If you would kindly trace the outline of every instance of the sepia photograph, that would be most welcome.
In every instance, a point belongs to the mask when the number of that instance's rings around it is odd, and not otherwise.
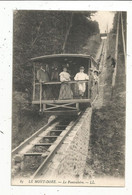
[[[126,59],[127,11],[91,11],[37,10],[21,10],[17,9],[13,11],[13,62],[12,85],[12,109],[11,162],[11,185],[56,186],[125,186],[125,150],[126,86]]]

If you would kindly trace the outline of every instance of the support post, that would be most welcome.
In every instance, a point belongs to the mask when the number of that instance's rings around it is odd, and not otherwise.
[[[46,109],[46,104],[43,104],[43,111],[47,110]]]
[[[126,48],[125,43],[124,30],[123,22],[122,11],[121,13],[121,23],[122,29],[122,33],[123,47],[124,54],[125,68],[125,75],[126,73]]]
[[[40,113],[42,110],[42,83],[40,81]]]
[[[116,39],[115,53],[115,58],[116,64],[114,70],[112,81],[112,89],[113,91],[113,87],[115,86],[116,75],[117,71],[117,66],[118,52],[118,48],[119,34],[119,27],[120,15],[120,11],[118,14],[117,30]]]
[[[76,109],[79,110],[79,103],[76,103]]]
[[[35,65],[34,63],[33,74],[33,100],[35,100]]]

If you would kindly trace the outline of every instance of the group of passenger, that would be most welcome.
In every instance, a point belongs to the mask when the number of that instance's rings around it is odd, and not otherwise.
[[[55,86],[54,84],[52,87],[52,91],[53,97],[61,100],[68,99],[73,99],[74,94],[78,94],[79,97],[82,98],[85,96],[86,88],[86,83],[88,82],[82,82],[84,81],[89,81],[90,83],[91,88],[94,82],[95,85],[96,84],[98,83],[98,71],[97,69],[93,70],[91,67],[90,72],[90,74],[89,75],[84,72],[85,70],[83,66],[80,67],[80,71],[74,76],[74,80],[79,82],[78,83],[74,85],[74,93],[73,95],[73,91],[71,88],[71,84],[67,81],[71,81],[71,77],[72,77],[68,71],[68,67],[67,66],[63,66],[63,71],[59,73],[58,66],[55,66],[55,64],[52,68],[51,73],[48,72],[48,66],[44,68],[41,66],[39,70],[37,72],[37,79],[41,82],[49,82],[50,80],[53,81],[61,81],[61,87],[58,88],[58,85]],[[49,92],[49,88],[46,88],[45,86],[44,90],[47,95],[48,93],[51,93],[51,91]],[[46,95],[47,97],[46,99],[49,97]],[[58,95],[59,92],[59,97]],[[80,82],[78,81],[82,81]]]
[[[63,67],[63,71],[59,74],[60,78],[61,83],[62,82],[59,95],[59,99],[73,99],[73,93],[71,89],[70,83],[66,82],[69,81],[71,81],[71,76],[67,71],[67,67]],[[85,73],[84,72],[84,68],[82,65],[80,68],[80,72],[77,73],[74,78],[75,81],[84,80],[89,80],[89,76]],[[78,92],[80,97],[83,97],[86,90],[86,84],[85,82],[82,82],[77,84],[78,85]],[[77,92],[77,89],[75,89],[76,90]]]

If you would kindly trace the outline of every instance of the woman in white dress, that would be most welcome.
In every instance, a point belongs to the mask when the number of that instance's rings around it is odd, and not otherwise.
[[[80,68],[80,72],[75,75],[74,80],[78,81],[81,80],[89,80],[89,76],[85,73],[84,72],[84,68],[82,65]],[[82,98],[83,97],[86,90],[86,83],[84,82],[85,83],[82,82],[80,83],[78,83],[79,94]]]
[[[73,99],[73,93],[70,86],[70,83],[67,82],[71,80],[70,78],[70,74],[67,72],[67,68],[65,67],[64,66],[63,70],[64,71],[59,74],[60,78],[61,83],[62,82],[60,90],[59,99],[62,99],[60,100],[65,99]]]

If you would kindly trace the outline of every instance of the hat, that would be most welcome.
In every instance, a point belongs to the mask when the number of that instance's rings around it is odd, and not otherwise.
[[[80,69],[84,69],[83,65],[82,67],[81,65]]]
[[[93,71],[98,73],[100,72],[96,69]]]

